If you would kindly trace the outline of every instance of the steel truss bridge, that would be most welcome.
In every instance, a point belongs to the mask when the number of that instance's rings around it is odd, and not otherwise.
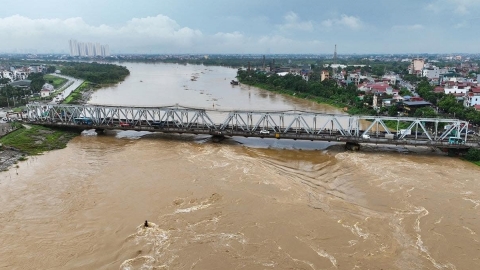
[[[94,129],[98,131],[111,130],[129,130],[171,133],[202,134],[209,134],[215,137],[236,136],[321,141],[335,141],[350,144],[370,143],[379,144],[423,146],[463,149],[473,147],[480,148],[479,142],[468,135],[468,122],[455,119],[368,116],[355,116],[302,111],[254,111],[236,110],[228,111],[181,107],[182,106],[146,107],[98,105],[29,104],[28,103],[26,120],[33,124],[57,127],[66,127],[80,129]],[[386,123],[397,126],[389,129]],[[400,126],[407,127],[400,130]]]

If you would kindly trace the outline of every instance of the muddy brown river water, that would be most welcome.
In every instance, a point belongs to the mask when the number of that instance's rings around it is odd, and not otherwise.
[[[361,152],[344,152],[342,147],[327,143],[264,139],[232,138],[218,144],[210,142],[207,136],[169,135],[121,131],[99,136],[87,132],[71,141],[66,148],[30,158],[0,175],[0,269],[480,269],[480,167],[424,149],[365,146]],[[338,113],[334,108],[242,86],[231,87],[228,82],[235,76],[235,70],[221,67],[139,64],[126,64],[133,74],[121,85],[97,91],[90,102],[100,104],[171,105],[178,103],[185,106],[248,109],[303,109]],[[149,221],[149,227],[143,226],[145,220]],[[191,75],[199,77],[191,82]]]

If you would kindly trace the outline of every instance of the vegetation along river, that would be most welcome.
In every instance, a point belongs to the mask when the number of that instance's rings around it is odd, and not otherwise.
[[[87,132],[71,141],[66,148],[30,158],[0,175],[0,269],[480,269],[480,167],[462,160],[432,153],[429,149],[414,149],[365,147],[359,152],[345,152],[341,147],[328,143],[265,139],[230,138],[220,143],[212,143],[207,136],[153,134],[119,130],[100,137]],[[132,74],[120,84],[93,93],[90,104],[150,105],[179,105],[220,109],[254,109],[275,110],[298,109],[341,113],[335,108],[243,86],[230,86],[237,70],[221,67],[163,64],[127,64]],[[146,219],[149,223],[148,228],[143,226]]]

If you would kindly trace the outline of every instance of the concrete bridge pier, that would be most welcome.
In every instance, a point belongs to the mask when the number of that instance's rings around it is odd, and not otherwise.
[[[225,136],[223,135],[212,135],[211,140],[216,143],[218,143],[224,140],[225,138]]]
[[[359,151],[360,149],[360,144],[353,142],[346,142],[345,147],[346,150],[353,151]]]

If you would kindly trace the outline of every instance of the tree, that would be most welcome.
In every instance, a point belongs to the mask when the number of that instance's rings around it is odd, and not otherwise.
[[[56,71],[56,67],[54,66],[49,66],[47,69],[47,73],[54,73]]]
[[[399,93],[400,96],[404,96],[409,95],[407,96],[412,96],[412,94],[407,88],[403,87],[402,87],[399,92]]]
[[[465,156],[466,159],[470,161],[480,161],[480,150],[475,148],[470,148]]]
[[[389,107],[388,110],[388,115],[393,117],[394,116],[398,116],[398,109],[396,105],[393,105]]]
[[[0,84],[7,84],[11,81],[10,78],[0,78]]]
[[[416,117],[429,118],[433,118],[437,116],[437,115],[434,109],[430,107],[422,107],[424,108],[420,108],[415,111],[414,116]]]

